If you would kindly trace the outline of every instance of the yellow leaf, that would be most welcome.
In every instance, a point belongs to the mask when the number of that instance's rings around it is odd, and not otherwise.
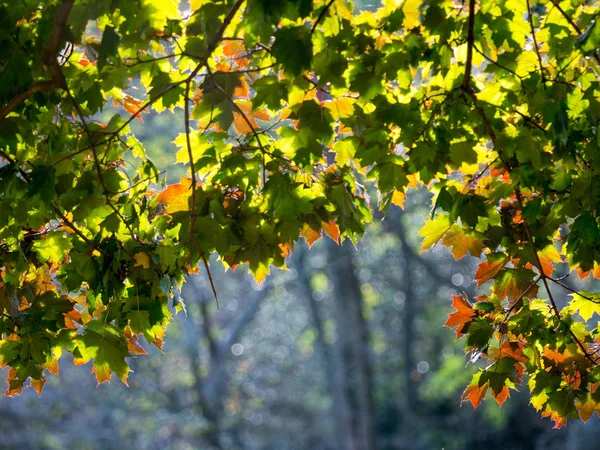
[[[420,231],[419,235],[424,237],[422,248],[422,251],[427,250],[437,243],[450,228],[451,222],[447,215],[438,215],[435,219],[427,222]]]
[[[256,281],[258,285],[261,285],[262,283],[270,272],[270,265],[268,264],[259,263],[256,268],[252,270],[252,272]]]
[[[596,403],[591,399],[585,402],[577,402],[576,407],[579,413],[581,419],[584,423],[588,421],[592,416],[596,409]]]
[[[332,115],[335,120],[339,120],[343,118],[352,117],[354,113],[354,104],[356,100],[350,97],[344,97],[326,102],[324,102],[323,106],[331,111]]]
[[[406,195],[402,192],[395,189],[392,195],[391,202],[396,205],[403,209],[404,209],[404,204]]]
[[[600,295],[581,291],[583,292],[572,294],[573,299],[569,304],[568,309],[572,312],[578,311],[581,317],[587,322],[592,317],[594,313],[600,315]]]
[[[140,252],[134,255],[135,262],[134,267],[136,267],[140,266],[144,268],[149,268],[150,264],[149,256],[145,253]]]
[[[464,233],[463,228],[455,224],[448,233],[446,233],[442,240],[443,246],[452,247],[451,251],[455,259],[458,260],[464,257],[468,253],[475,257],[479,257],[484,247],[484,245],[477,237]]]
[[[536,395],[532,395],[531,398],[530,404],[538,411],[543,407],[548,400],[548,395],[544,392],[542,390],[542,392]]]
[[[210,1],[212,0],[190,0],[190,7],[192,12],[196,11],[204,5],[212,2]]]
[[[544,274],[549,277],[551,276],[554,269],[553,262],[562,262],[561,256],[554,246],[548,244],[548,246],[538,253],[538,254]]]
[[[189,199],[191,195],[191,179],[182,176],[180,183],[167,186],[165,190],[158,195],[158,202],[165,204],[167,213],[172,214],[176,212],[189,210]]]
[[[405,17],[403,23],[403,27],[409,30],[415,27],[419,26],[419,7],[423,0],[406,0],[402,8]]]

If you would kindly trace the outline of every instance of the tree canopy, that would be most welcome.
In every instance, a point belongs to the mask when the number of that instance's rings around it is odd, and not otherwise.
[[[185,307],[180,292],[185,276],[208,268],[208,255],[215,253],[230,267],[246,263],[260,284],[272,267],[285,267],[285,259],[301,235],[311,244],[324,233],[336,241],[359,238],[372,218],[372,206],[385,212],[392,203],[401,207],[408,189],[423,187],[433,192],[432,218],[422,230],[424,251],[441,241],[458,260],[468,254],[483,258],[474,279],[486,288],[476,298],[456,295],[448,322],[464,340],[472,361],[486,361],[462,396],[476,407],[488,392],[501,404],[526,378],[533,406],[561,426],[570,418],[589,419],[600,406],[599,330],[593,314],[600,314],[600,293],[576,291],[557,271],[600,278],[600,230],[596,211],[600,203],[600,164],[597,131],[600,109],[598,6],[583,1],[487,0],[387,0],[376,11],[356,11],[346,0],[195,0],[29,1],[0,3],[0,282],[0,366],[9,366],[7,396],[19,393],[27,380],[41,394],[46,371],[57,373],[61,352],[73,353],[75,365],[92,361],[98,382],[108,381],[113,373],[125,383],[129,370],[126,358],[144,352],[139,337],[159,347],[172,313]],[[168,110],[180,114],[177,161],[188,169],[179,183],[167,186],[130,127],[148,112]],[[553,298],[555,288],[571,291],[572,301],[561,308]]]

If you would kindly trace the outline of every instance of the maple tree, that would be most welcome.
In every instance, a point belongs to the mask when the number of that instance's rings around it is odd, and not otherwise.
[[[478,286],[491,281],[490,288],[472,300],[456,295],[448,322],[465,340],[473,360],[488,360],[462,396],[476,407],[489,391],[501,405],[527,374],[532,405],[561,426],[571,417],[587,420],[600,406],[599,332],[590,319],[600,312],[600,294],[576,291],[556,275],[555,264],[562,263],[581,277],[600,277],[600,231],[596,212],[600,197],[597,125],[600,115],[598,6],[581,1],[483,0],[386,0],[376,12],[356,11],[344,0],[192,0],[188,2],[149,0],[101,2],[65,0],[0,2],[0,106],[0,309],[0,366],[9,366],[7,396],[19,393],[27,380],[41,393],[48,372],[57,373],[61,352],[73,353],[76,365],[92,361],[98,382],[108,381],[113,373],[125,383],[130,370],[125,358],[144,353],[139,337],[159,347],[172,313],[184,307],[179,293],[185,276],[205,268],[209,277],[208,256],[215,252],[228,267],[246,263],[260,284],[272,266],[281,267],[301,235],[311,244],[324,233],[336,241],[358,238],[372,218],[365,180],[375,183],[380,210],[403,204],[407,189],[424,186],[434,193],[432,218],[421,231],[425,251],[440,241],[458,259],[467,255],[484,256],[475,276]],[[176,161],[189,169],[180,183],[156,189],[162,179],[129,126],[148,111],[183,110]],[[561,309],[553,297],[553,288],[570,291],[574,299]]]

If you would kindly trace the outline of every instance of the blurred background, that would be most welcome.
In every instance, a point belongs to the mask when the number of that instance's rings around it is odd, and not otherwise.
[[[326,236],[309,248],[304,241],[300,242],[289,262],[289,271],[274,270],[260,288],[243,267],[227,272],[217,260],[210,262],[221,304],[218,312],[205,272],[190,278],[182,293],[188,312],[178,314],[169,328],[163,353],[146,344],[149,354],[133,359],[128,388],[117,380],[97,387],[90,365],[75,368],[66,356],[61,360],[60,377],[50,376],[41,398],[31,389],[14,398],[0,398],[0,449],[185,449],[294,450],[545,449],[578,450],[599,448],[600,431],[597,416],[585,424],[570,422],[565,429],[553,430],[550,420],[540,418],[530,405],[526,385],[500,408],[492,398],[485,401],[475,412],[468,402],[461,407],[460,396],[476,367],[467,364],[462,341],[456,342],[454,331],[442,326],[451,310],[451,294],[461,292],[474,293],[473,275],[478,261],[468,256],[456,262],[444,247],[421,254],[418,232],[429,213],[430,197],[425,191],[412,191],[404,211],[393,206],[384,221],[379,218],[356,248],[349,242],[339,247]],[[167,112],[160,115],[146,115],[134,130],[170,183],[178,181],[185,168],[174,164],[173,141],[182,118]]]

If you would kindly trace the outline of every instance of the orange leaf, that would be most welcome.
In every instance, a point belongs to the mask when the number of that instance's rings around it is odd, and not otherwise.
[[[172,214],[176,212],[189,210],[189,206],[188,201],[191,195],[191,179],[182,176],[180,183],[167,186],[165,190],[160,193],[158,197],[158,202],[165,204],[167,213]]]
[[[223,52],[225,56],[230,57],[237,57],[245,51],[245,48],[242,41],[234,40],[229,40],[224,42],[223,47]]]
[[[30,384],[34,389],[37,392],[38,396],[41,396],[43,388],[46,382],[46,380],[45,379],[41,379],[37,380],[38,379],[31,379]]]
[[[269,115],[264,111],[258,111],[253,114],[252,111],[252,105],[250,101],[238,101],[236,104],[244,114],[242,115],[239,111],[234,111],[233,114],[234,118],[233,123],[239,134],[244,134],[249,133],[256,129],[260,128],[258,124],[255,120],[255,118],[266,121],[270,120]]]
[[[249,86],[244,79],[240,79],[240,86],[235,87],[234,90],[234,95],[239,98],[243,98],[247,99],[249,96]]]
[[[281,256],[285,257],[286,258],[292,254],[293,250],[293,243],[294,242],[290,241],[286,243],[281,243],[280,242],[279,247],[281,251]]]
[[[447,321],[444,325],[451,328],[458,327],[456,331],[457,339],[462,335],[462,326],[467,323],[471,322],[472,318],[475,314],[475,312],[469,302],[463,297],[459,295],[454,295],[452,305],[456,310],[456,312],[450,314]]]
[[[494,277],[505,265],[508,260],[507,256],[503,254],[489,254],[486,260],[479,265],[475,275],[475,279],[477,282],[478,287]]]
[[[465,234],[463,228],[457,225],[453,225],[451,229],[445,234],[442,240],[442,244],[448,247],[452,247],[451,251],[455,259],[459,260],[465,256],[467,252],[476,257],[480,256],[483,249],[484,245],[479,239],[469,234]]]
[[[582,279],[582,280],[586,278],[592,274],[592,271],[590,270],[585,271],[580,268],[582,267],[577,267],[577,273],[580,279]]]
[[[562,262],[560,255],[556,249],[552,245],[548,245],[543,251],[538,252],[538,255],[544,274],[549,277],[551,276],[554,269],[553,262]]]
[[[509,388],[506,386],[504,386],[500,393],[497,394],[493,393],[493,395],[499,406],[501,407],[508,397],[510,397]]]
[[[328,236],[334,241],[338,244],[339,244],[340,236],[340,231],[337,225],[334,221],[330,221],[328,222],[323,222],[323,229]]]
[[[301,232],[300,231],[300,235],[304,237],[309,246],[309,249],[320,237],[321,239],[321,230],[315,230],[307,224],[305,224]]]
[[[475,383],[468,386],[464,392],[462,396],[462,402],[468,399],[471,403],[474,409],[476,409],[485,397],[488,387],[488,383],[486,383],[482,386],[480,386],[476,383]]]
[[[500,348],[500,354],[499,352],[500,357],[510,357],[516,360],[524,363],[528,363],[528,358],[524,355],[522,350],[523,344],[516,342],[511,342],[506,339]]]
[[[128,350],[134,354],[147,354],[144,348],[139,344],[139,340],[137,335],[133,334],[129,328],[126,328],[124,333],[127,341]]]
[[[593,271],[592,273],[594,278],[599,279],[600,279],[600,264],[599,264],[596,262],[594,262],[594,266]]]
[[[51,373],[55,375],[59,375],[59,369],[58,360],[53,360],[45,364],[45,368]]]
[[[567,419],[563,417],[560,416],[558,412],[549,410],[548,411],[544,411],[541,415],[543,417],[548,417],[552,418],[550,419],[555,422],[553,429],[559,429],[566,425],[567,421]]]
[[[576,405],[580,417],[583,422],[587,422],[592,416],[596,409],[596,403],[591,399],[585,402],[577,402]]]
[[[82,318],[82,315],[76,310],[74,309],[68,312],[65,316],[65,324],[66,328],[71,329],[78,329],[74,322],[80,322]]]
[[[103,364],[101,365],[94,365],[92,369],[92,372],[96,374],[96,376],[98,384],[100,384],[106,382],[110,382],[110,377],[111,379],[112,372],[109,368],[108,365]]]
[[[572,356],[569,351],[565,349],[564,353],[554,350],[548,347],[544,347],[543,357],[544,357],[558,364],[562,363],[568,358]]]

